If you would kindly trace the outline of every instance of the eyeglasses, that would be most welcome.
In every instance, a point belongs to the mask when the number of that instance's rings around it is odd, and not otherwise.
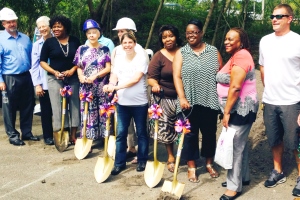
[[[270,19],[276,18],[277,19],[282,19],[284,17],[289,17],[289,15],[270,15]]]
[[[192,32],[186,32],[186,36],[193,35],[191,36],[196,36],[200,33],[202,32],[200,31],[194,31]]]

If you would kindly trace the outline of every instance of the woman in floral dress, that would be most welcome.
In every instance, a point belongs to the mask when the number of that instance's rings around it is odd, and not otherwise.
[[[108,83],[109,79],[110,67],[110,59],[109,48],[100,44],[98,41],[100,34],[101,29],[96,21],[89,19],[85,21],[83,26],[83,30],[86,34],[89,44],[80,46],[77,50],[73,63],[78,66],[77,70],[80,83],[79,93],[82,94],[84,93],[87,94],[91,92],[93,96],[92,102],[89,102],[87,119],[86,134],[87,139],[97,139],[104,136],[105,128],[105,118],[100,117],[99,113],[100,105],[102,105],[105,100],[105,95],[102,90],[103,86]],[[80,101],[81,124],[81,128],[83,127],[84,105],[84,101]]]

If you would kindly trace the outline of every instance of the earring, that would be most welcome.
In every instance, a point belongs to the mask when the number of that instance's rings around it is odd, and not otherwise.
[[[241,44],[240,47],[241,50],[243,48],[243,44]]]

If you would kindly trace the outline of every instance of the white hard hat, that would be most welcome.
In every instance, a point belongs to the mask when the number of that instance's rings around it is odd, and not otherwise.
[[[134,30],[136,33],[137,29],[136,31],[136,26],[133,20],[129,18],[125,17],[120,19],[119,19],[115,28],[111,30],[114,30],[127,29]]]
[[[5,7],[0,11],[0,20],[14,20],[18,19],[18,18],[13,10],[9,8]]]

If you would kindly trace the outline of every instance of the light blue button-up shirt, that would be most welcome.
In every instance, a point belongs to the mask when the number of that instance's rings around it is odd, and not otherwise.
[[[111,54],[113,50],[115,47],[115,46],[111,39],[107,38],[102,35],[101,36],[98,40],[98,42],[104,46],[107,46],[109,48],[110,54]],[[86,44],[90,43],[89,42],[88,39],[85,43]]]
[[[2,75],[3,74],[20,74],[29,71],[31,67],[31,58],[32,44],[28,36],[20,32],[17,32],[17,37],[15,38],[9,34],[5,29],[0,35],[0,82],[4,82]]]
[[[32,62],[31,69],[30,71],[33,83],[34,86],[41,85],[43,89],[44,90],[48,90],[47,79],[46,72],[40,65],[40,56],[42,47],[44,43],[44,40],[42,36],[40,39],[36,41],[33,45],[32,52]]]

